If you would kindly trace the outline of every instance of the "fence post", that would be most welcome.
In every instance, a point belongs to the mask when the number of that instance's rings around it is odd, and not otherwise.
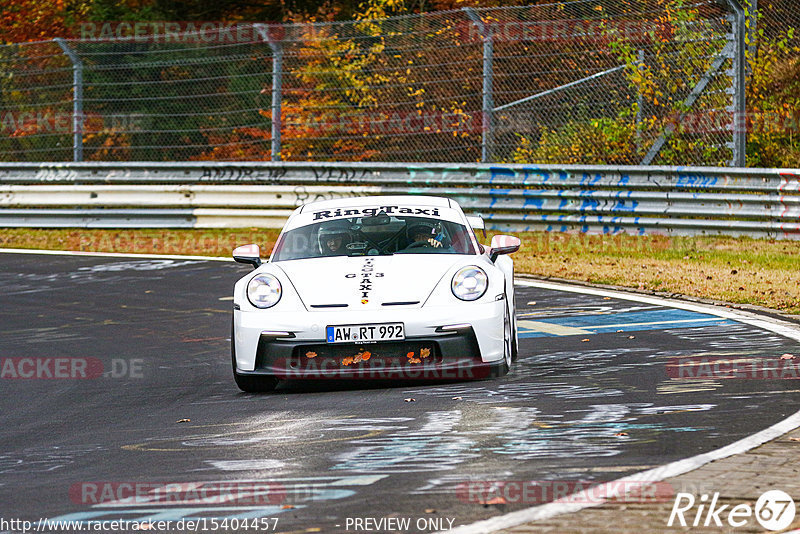
[[[270,161],[281,161],[281,134],[282,120],[281,116],[282,104],[282,72],[283,49],[282,44],[274,39],[270,33],[269,28],[262,24],[256,24],[255,27],[263,39],[267,41],[271,49],[273,58],[272,67],[271,110],[271,150]]]
[[[481,162],[493,162],[494,126],[493,114],[494,110],[493,95],[493,37],[491,31],[477,14],[473,8],[462,8],[467,14],[480,33],[483,44],[482,111],[482,135]]]
[[[732,26],[732,39],[733,45],[732,68],[728,73],[731,77],[733,92],[732,105],[727,109],[732,113],[733,119],[731,126],[733,137],[731,147],[733,154],[731,166],[744,167],[746,163],[746,128],[747,124],[746,117],[745,84],[745,56],[746,46],[745,37],[746,33],[745,12],[737,0],[726,0],[733,11]]]
[[[640,86],[637,86],[637,112],[635,118],[635,137],[637,156],[641,153],[642,147],[642,124],[644,113],[643,106],[644,108],[644,96]],[[642,49],[638,49],[638,63],[637,68],[641,73],[645,68],[645,51]]]
[[[83,141],[82,137],[83,131],[83,66],[81,60],[72,48],[61,38],[53,39],[72,62],[73,70],[73,162],[79,162],[83,161]]]

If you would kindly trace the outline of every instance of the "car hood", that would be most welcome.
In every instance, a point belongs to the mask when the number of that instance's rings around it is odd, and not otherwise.
[[[390,256],[339,257],[284,261],[273,264],[284,271],[294,286],[305,305],[311,311],[329,311],[336,308],[345,308],[359,310],[390,307],[407,308],[418,308],[422,306],[442,278],[455,264],[464,262],[464,255],[424,254],[398,254]]]

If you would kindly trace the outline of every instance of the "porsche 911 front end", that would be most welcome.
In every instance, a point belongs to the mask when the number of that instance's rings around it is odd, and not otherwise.
[[[513,317],[513,274],[506,263],[498,267],[497,254],[481,250],[458,205],[447,199],[427,197],[369,197],[312,203],[297,209],[281,234],[269,262],[261,265],[258,259],[239,251],[238,260],[251,263],[258,268],[237,282],[234,290],[233,363],[237,384],[245,391],[271,390],[280,379],[347,378],[398,379],[471,379],[506,373],[516,345]]]

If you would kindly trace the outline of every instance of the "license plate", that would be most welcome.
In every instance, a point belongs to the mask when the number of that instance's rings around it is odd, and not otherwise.
[[[403,323],[386,323],[384,324],[370,324],[327,326],[326,331],[326,338],[328,343],[364,343],[382,341],[400,341],[405,339]]]

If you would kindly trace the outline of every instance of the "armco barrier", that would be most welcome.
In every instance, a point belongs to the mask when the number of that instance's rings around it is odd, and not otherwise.
[[[345,163],[286,162],[214,162],[140,163],[82,163],[46,164],[0,163],[0,227],[279,227],[294,207],[317,200],[353,196],[405,193],[444,196],[457,200],[467,212],[483,214],[489,229],[513,231],[537,230],[606,233],[720,234],[800,240],[800,169],[761,169],[455,164]]]

